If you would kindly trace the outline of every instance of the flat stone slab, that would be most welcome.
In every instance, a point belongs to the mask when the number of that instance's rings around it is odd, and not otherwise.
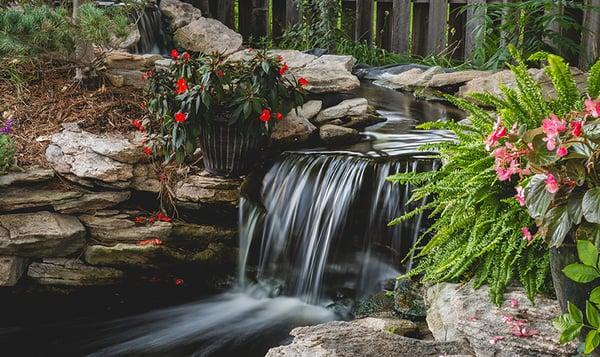
[[[368,109],[368,100],[364,98],[356,98],[343,101],[337,105],[323,110],[313,119],[313,122],[318,125],[322,125],[335,119],[350,117],[362,117],[367,115]]]
[[[0,256],[0,287],[8,287],[16,285],[26,268],[26,259],[21,257],[9,256]]]
[[[17,184],[29,184],[43,182],[51,180],[54,176],[54,171],[50,169],[45,169],[37,167],[28,167],[30,168],[25,168],[24,172],[10,172],[6,174],[0,176],[0,188],[9,186]]]
[[[178,201],[204,204],[211,205],[220,205],[236,207],[239,205],[240,195],[240,188],[242,181],[238,179],[228,179],[211,176],[204,172],[203,173],[189,176],[185,179],[177,184],[175,191],[175,196]]]
[[[137,70],[144,70],[153,67],[155,62],[164,58],[160,55],[154,54],[135,54],[123,51],[112,51],[105,54],[104,61],[108,67],[114,69]]]
[[[12,255],[28,257],[64,257],[80,251],[85,243],[85,228],[76,217],[55,213],[43,212],[0,215],[0,255]]]
[[[28,276],[41,285],[91,286],[108,285],[114,284],[119,282],[124,278],[124,273],[117,269],[106,267],[97,267],[88,265],[78,259],[52,258],[50,259],[45,259],[41,262],[35,262],[30,265],[28,271]]]

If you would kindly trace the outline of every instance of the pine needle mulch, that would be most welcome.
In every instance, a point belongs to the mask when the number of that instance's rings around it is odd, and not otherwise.
[[[17,162],[19,166],[38,165],[44,167],[48,166],[44,155],[51,135],[62,130],[63,123],[77,123],[80,128],[93,133],[122,132],[132,131],[131,120],[140,118],[144,115],[142,90],[129,87],[123,88],[112,87],[100,78],[92,85],[84,86],[74,83],[75,67],[71,64],[52,62],[40,64],[22,64],[0,69],[0,113],[4,111],[12,112],[15,122],[13,134],[16,140],[17,154]]]

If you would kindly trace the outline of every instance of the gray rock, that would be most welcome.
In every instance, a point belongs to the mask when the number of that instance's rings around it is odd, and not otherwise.
[[[274,142],[279,145],[296,145],[306,142],[317,129],[310,121],[312,119],[318,114],[322,106],[322,101],[314,100],[308,102],[287,114],[284,119],[275,123],[271,137]]]
[[[174,41],[183,48],[190,51],[206,53],[217,52],[228,54],[235,53],[241,46],[243,41],[242,36],[229,28],[217,20],[208,18],[199,18],[180,28],[174,34]]]
[[[105,267],[96,267],[88,265],[78,259],[52,258],[47,258],[40,262],[35,262],[30,265],[28,271],[28,276],[34,280],[39,284],[46,285],[87,286],[94,286],[115,284],[121,281],[124,275],[122,271],[113,268]]]
[[[161,186],[160,181],[152,164],[135,164],[133,171],[133,176],[130,187],[135,190],[145,192],[159,193]]]
[[[435,75],[444,73],[444,70],[440,67],[436,66],[425,70],[414,68],[402,73],[395,75],[384,75],[381,80],[375,82],[378,84],[390,88],[400,90],[412,90],[419,87],[426,87],[428,83],[433,77]]]
[[[360,133],[355,129],[354,129],[330,124],[326,124],[321,127],[319,132],[321,140],[330,145],[336,145],[351,144],[360,141],[361,137]]]
[[[144,88],[148,82],[144,77],[145,71],[140,70],[118,69],[110,69],[103,73],[109,81],[113,86],[118,88],[128,86],[136,88]]]
[[[0,256],[0,287],[8,287],[16,285],[26,268],[26,259],[21,257],[9,256]]]
[[[29,184],[43,182],[51,180],[54,176],[54,171],[50,169],[45,169],[37,167],[29,167],[25,168],[23,172],[10,172],[0,176],[0,188],[9,186],[15,184]]]
[[[178,201],[183,202],[189,202],[210,205],[221,205],[235,207],[239,206],[241,180],[237,179],[228,179],[211,176],[205,172],[197,175],[191,175],[182,181],[177,183],[175,191],[175,196]]]
[[[359,87],[360,83],[359,79],[351,73],[350,68],[355,64],[355,59],[350,56],[325,55],[316,59],[300,69],[291,73],[297,78],[303,77],[310,83],[305,87],[309,92],[318,93],[348,92]]]
[[[162,55],[152,54],[134,54],[122,51],[112,51],[105,54],[104,60],[107,67],[112,69],[133,70],[144,71],[153,67],[156,61],[163,60]]]
[[[364,98],[355,98],[353,99],[345,100],[335,106],[326,109],[320,112],[312,121],[317,125],[321,125],[336,119],[351,117],[362,117],[367,116],[368,108],[368,100]]]
[[[397,335],[404,336],[417,333],[419,329],[418,325],[414,322],[409,320],[395,318],[389,317],[366,317],[361,319],[355,320],[355,324],[361,326],[376,330],[388,332]]]
[[[154,63],[156,72],[157,71],[167,71],[169,68],[175,61],[171,59],[163,59],[159,60]]]
[[[318,58],[316,56],[299,51],[295,50],[285,50],[276,49],[272,50],[268,50],[268,54],[272,56],[280,56],[283,58],[283,62],[287,64],[291,72],[293,72],[304,67]],[[255,52],[250,52],[246,50],[241,50],[234,53],[228,57],[228,61],[239,61],[246,60],[251,58]]]
[[[387,75],[397,75],[412,69],[417,68],[425,71],[430,68],[429,66],[416,64],[404,64],[398,65],[394,64],[390,65],[378,67],[371,67],[358,69],[356,73],[361,79],[376,80],[380,79]]]
[[[0,255],[12,255],[28,257],[64,257],[79,251],[85,245],[85,229],[77,218],[70,216],[47,212],[39,212],[35,213],[28,213],[4,215],[0,215]]]
[[[465,286],[456,284],[442,283],[430,287],[426,293],[426,302],[428,306],[427,317],[429,328],[437,340],[466,340],[478,356],[570,356],[576,349],[575,344],[559,345],[559,332],[554,329],[550,321],[561,313],[557,301],[541,297],[537,298],[535,305],[530,302],[522,288],[513,288],[503,296],[506,300],[502,307],[497,307],[490,302],[489,288],[485,287],[475,290],[470,283]],[[518,337],[513,334],[514,324],[509,319],[523,320],[527,331],[536,333],[529,337]],[[511,298],[518,302],[518,307],[511,307]]]
[[[127,191],[111,191],[109,192],[90,192],[83,194],[78,200],[69,200],[65,202],[57,203],[53,204],[56,211],[69,214],[77,213],[92,212],[112,207],[126,201],[130,198],[131,193]]]
[[[303,356],[320,357],[368,357],[391,356],[404,357],[454,355],[459,354],[472,355],[468,348],[457,342],[444,342],[426,341],[408,338],[380,330],[381,324],[364,323],[359,320],[349,322],[335,321],[314,326],[294,328],[290,333],[295,339],[288,345],[272,348],[267,352],[266,357],[299,357]]]
[[[195,7],[191,4],[176,0],[161,0],[160,2],[159,9],[168,22],[172,31],[174,31],[202,17],[202,13],[200,9]]]
[[[493,74],[493,72],[488,71],[468,70],[464,70],[466,71],[461,71],[445,73],[440,73],[433,75],[431,79],[427,82],[427,87],[432,87],[436,88],[449,86],[453,86],[465,83],[477,78],[484,78]]]
[[[101,243],[109,245],[119,243],[134,243],[145,240],[154,239],[167,240],[171,233],[173,223],[159,221],[149,224],[137,224],[133,221],[133,217],[126,214],[116,214],[118,215],[107,216],[85,215],[79,217],[79,218],[88,231],[91,239]]]

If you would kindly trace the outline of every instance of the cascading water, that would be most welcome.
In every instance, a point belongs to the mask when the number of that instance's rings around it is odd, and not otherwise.
[[[132,52],[144,54],[150,53],[159,54],[166,54],[171,46],[170,41],[163,28],[163,24],[160,10],[155,6],[150,6],[141,12],[137,21],[137,26],[140,33],[140,40],[133,50]]]

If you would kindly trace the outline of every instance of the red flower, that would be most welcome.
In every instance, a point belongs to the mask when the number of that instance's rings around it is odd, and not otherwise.
[[[156,217],[158,221],[167,222],[172,222],[172,218],[169,217],[160,212],[159,212]]]
[[[152,224],[153,223],[156,221],[156,217],[152,216],[153,217],[148,218],[148,223]]]
[[[139,217],[135,217],[134,222],[137,224],[143,224],[145,222],[146,218],[142,216],[137,216]]]
[[[284,116],[280,113],[279,112],[275,114],[275,118],[278,120],[284,119],[283,118]]]
[[[270,120],[271,116],[271,112],[268,108],[264,108],[260,116],[260,120],[264,122],[268,122]]]
[[[179,58],[179,54],[177,50],[176,49],[172,49],[170,54],[173,59],[177,59]]]
[[[152,154],[152,149],[149,147],[145,146],[143,149],[144,154],[147,156],[151,156]]]
[[[300,79],[299,77],[298,84],[303,87],[307,85],[308,85],[309,82],[303,77],[301,77]]]
[[[276,58],[276,59],[278,62],[282,62],[284,59],[284,57],[280,55],[279,54]]]
[[[176,278],[175,281],[175,285],[179,287],[180,286],[184,285],[184,280],[180,278]]]
[[[182,55],[182,59],[185,61],[188,61],[191,57],[188,52],[184,52]]]
[[[179,123],[182,123],[186,121],[187,119],[187,115],[185,113],[179,112],[175,114],[175,121]]]
[[[251,53],[253,50],[253,48],[248,48],[246,51],[249,53]]]
[[[146,239],[148,240],[143,240],[138,242],[137,245],[140,246],[154,245],[157,246],[162,245],[163,242],[159,239]]]
[[[145,129],[141,121],[142,120],[137,119],[136,120],[132,120],[132,124],[138,131],[143,132],[145,131]]]
[[[182,78],[179,78],[176,84],[176,94],[178,95],[184,93],[188,91],[188,86],[186,81],[185,78],[181,77]]]
[[[217,74],[218,77],[221,78],[224,76],[224,72],[220,69],[218,69]]]
[[[582,133],[582,125],[583,125],[582,121],[573,121],[569,123],[572,130],[572,135],[576,137],[580,137]]]
[[[286,64],[288,63],[284,63],[282,67],[281,67],[279,71],[280,75],[284,75],[289,69],[288,65]]]
[[[152,70],[149,70],[145,72],[142,76],[142,80],[145,80],[151,78],[153,75],[154,74]]]

